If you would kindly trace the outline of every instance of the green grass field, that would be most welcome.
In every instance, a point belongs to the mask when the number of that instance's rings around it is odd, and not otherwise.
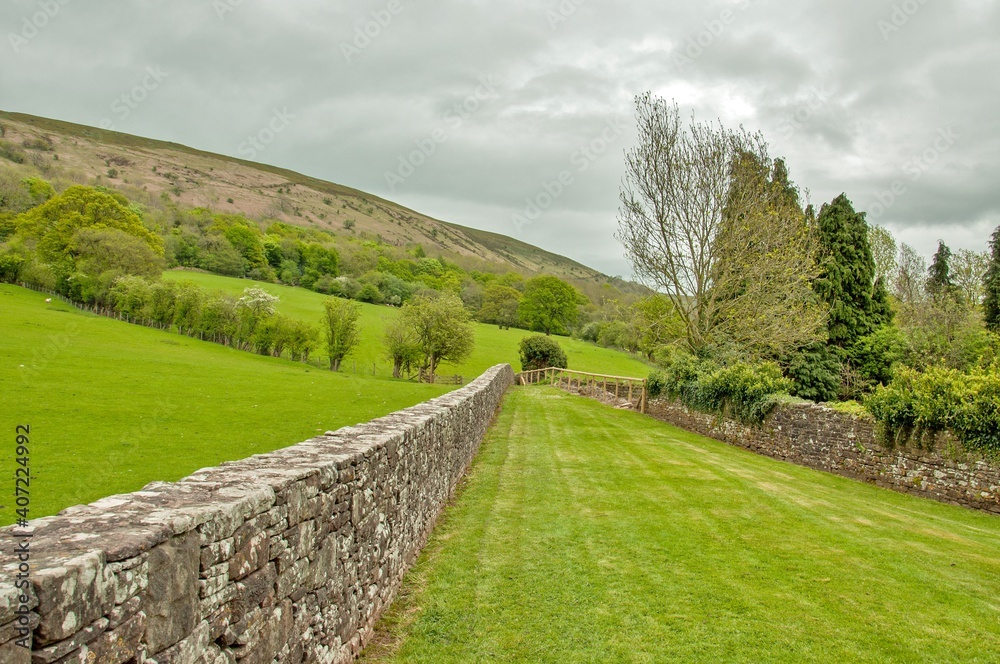
[[[65,507],[117,493],[137,490],[152,480],[176,480],[200,468],[288,446],[327,430],[368,420],[437,396],[452,388],[331,373],[307,365],[256,355],[86,313],[55,300],[47,305],[44,294],[0,284],[0,436],[0,475],[10,479],[14,473],[15,425],[31,425],[32,517],[48,516]],[[14,522],[12,486],[2,489],[0,525]]]
[[[490,367],[500,363],[508,363],[519,371],[518,346],[521,339],[532,333],[522,330],[500,330],[496,326],[476,324],[476,348],[469,358],[458,366],[445,364],[440,372],[446,375],[461,374],[467,381],[476,377]],[[381,340],[383,327],[400,311],[391,307],[363,304],[361,323],[361,342],[357,350],[344,362],[343,371],[372,374],[373,364],[379,376],[391,376],[391,364],[385,359]],[[642,378],[649,374],[650,366],[619,351],[602,348],[593,344],[558,336],[558,341],[567,354],[570,368],[575,370]],[[300,288],[271,284],[259,284],[280,299],[277,309],[282,313],[318,324],[322,316],[324,295]],[[169,271],[164,273],[164,278],[180,281],[189,280],[206,287],[238,294],[256,282],[193,271]]]
[[[654,421],[548,388],[515,388],[454,503],[445,513],[362,661],[470,664],[474,662],[997,662],[1000,651],[1000,518],[899,494],[755,455]]]

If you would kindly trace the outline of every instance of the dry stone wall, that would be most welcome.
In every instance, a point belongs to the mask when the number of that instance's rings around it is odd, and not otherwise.
[[[501,364],[456,392],[364,424],[339,430],[286,449],[203,470],[175,483],[154,483],[135,493],[111,497],[30,523],[30,588],[18,589],[15,550],[25,542],[17,528],[0,529],[4,566],[0,580],[0,663],[179,664],[250,664],[280,662],[348,662],[354,659],[424,543],[436,519],[471,462],[514,374],[509,366]],[[30,629],[30,650],[18,645],[19,629]]]
[[[873,421],[814,404],[781,404],[762,426],[747,426],[733,420],[697,412],[670,400],[659,399],[648,402],[647,414],[674,425],[763,455],[871,483],[882,487],[984,511],[1000,514],[1000,466],[960,454],[948,454],[942,449],[928,451],[909,448],[886,449],[878,443]]]

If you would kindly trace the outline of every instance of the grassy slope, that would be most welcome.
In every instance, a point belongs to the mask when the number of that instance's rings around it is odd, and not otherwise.
[[[519,366],[518,347],[519,340],[531,333],[521,330],[499,330],[496,326],[476,325],[476,349],[470,358],[458,366],[444,365],[443,374],[457,373],[468,379],[476,376],[497,363],[510,363],[516,370]],[[560,337],[559,342],[567,352],[570,368],[577,370],[637,377],[646,377],[650,370],[648,366],[622,352],[601,348],[593,344]],[[363,305],[361,346],[346,362],[346,371],[352,371],[356,363],[357,371],[371,373],[372,363],[376,364],[378,375],[391,376],[391,366],[384,357],[381,342],[382,330],[389,318],[398,314],[398,310],[383,306]],[[318,324],[322,315],[322,303],[326,296],[305,289],[269,284],[263,284],[264,289],[280,297],[279,311]],[[240,293],[254,282],[198,272],[172,271],[165,273],[165,278],[177,280],[190,280],[207,287]]]
[[[88,314],[58,302],[46,304],[44,295],[0,284],[0,431],[5,438],[0,443],[0,477],[13,477],[14,428],[18,424],[32,425],[32,517],[48,516],[69,505],[88,502],[111,494],[136,490],[152,480],[176,480],[200,468],[294,444],[323,431],[368,420],[439,395],[449,388],[334,374],[296,363],[268,358]],[[14,521],[9,486],[3,489],[0,525]]]
[[[1000,519],[888,491],[762,457],[675,429],[653,420],[543,388],[515,388],[458,498],[438,527],[363,661],[420,662],[771,662],[995,662],[1000,649]]]

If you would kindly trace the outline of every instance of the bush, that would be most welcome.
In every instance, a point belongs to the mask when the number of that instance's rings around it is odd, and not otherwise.
[[[762,423],[777,404],[776,394],[787,393],[792,387],[791,381],[783,377],[780,367],[773,363],[751,364],[739,363],[732,366],[715,371],[704,377],[698,391],[699,399],[702,409],[725,415],[730,415],[739,421],[745,423]]]
[[[17,283],[22,269],[26,262],[24,257],[14,253],[5,253],[0,255],[0,282],[11,283]]]
[[[851,349],[850,354],[852,364],[863,380],[873,386],[877,384],[887,385],[891,380],[893,372],[897,364],[904,358],[907,348],[906,339],[898,328],[886,326],[875,332],[858,340]]]
[[[662,372],[657,371],[650,374],[647,380],[647,393],[649,397],[654,399],[657,398],[666,391],[667,384],[664,376]]]
[[[582,340],[594,343],[597,343],[605,326],[602,322],[590,322],[582,330],[580,335]]]
[[[793,382],[791,395],[819,403],[837,400],[841,381],[841,363],[837,356],[826,343],[817,343],[800,350],[789,358],[786,374]]]
[[[558,342],[551,338],[543,335],[532,335],[522,339],[520,343],[520,359],[523,371],[528,371],[549,368],[568,368],[568,360]]]
[[[653,398],[663,395],[676,400],[693,409],[703,412],[730,417],[747,424],[758,424],[763,422],[778,403],[777,395],[787,393],[792,387],[792,382],[783,376],[780,367],[773,363],[751,364],[740,362],[727,367],[719,367],[713,362],[699,359],[687,353],[677,353],[663,371],[655,372],[649,377],[647,385],[649,396]]]
[[[54,151],[54,146],[52,140],[47,137],[43,137],[41,138],[27,139],[23,141],[24,148],[33,150],[44,151]]]
[[[361,288],[356,297],[358,301],[374,304],[382,304],[385,300],[384,296],[380,290],[372,283],[366,283]]]
[[[889,386],[880,388],[866,401],[865,406],[879,424],[884,442],[905,444],[913,439],[950,430],[968,450],[1000,452],[1000,364],[988,368],[976,369],[966,373],[944,367],[934,367],[923,373],[902,368]]]
[[[0,141],[0,158],[4,158],[18,164],[22,164],[26,161],[27,157],[26,153],[9,142]]]

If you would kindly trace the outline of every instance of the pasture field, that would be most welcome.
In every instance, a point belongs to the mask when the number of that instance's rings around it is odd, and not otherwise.
[[[87,313],[38,293],[10,285],[0,285],[0,436],[0,473],[10,484],[0,489],[0,526],[14,522],[13,491],[16,425],[31,425],[31,518],[51,515],[63,508],[118,493],[134,491],[154,480],[176,480],[198,469],[295,444],[330,429],[366,421],[438,396],[453,388],[332,373],[309,365],[261,356]]]
[[[164,278],[178,281],[189,280],[205,287],[240,294],[246,287],[258,285],[281,299],[276,308],[282,313],[317,324],[321,321],[325,295],[301,288],[270,284],[194,271],[173,270],[164,273]],[[500,330],[495,325],[476,324],[476,347],[471,356],[460,365],[444,364],[440,371],[442,375],[461,375],[467,381],[473,379],[489,368],[500,363],[508,363],[519,371],[518,344],[522,338],[533,333],[522,330]],[[388,306],[362,304],[361,341],[357,350],[345,360],[342,370],[370,375],[374,364],[377,376],[391,376],[391,363],[386,359],[382,345],[382,332],[389,321],[399,314],[399,310]],[[651,367],[625,353],[570,338],[555,337],[567,354],[570,368],[575,370],[642,378],[649,374]]]
[[[514,388],[453,504],[449,506],[361,661],[406,663],[749,662],[997,662],[1000,645],[1000,518],[901,494],[773,460],[551,388]]]

